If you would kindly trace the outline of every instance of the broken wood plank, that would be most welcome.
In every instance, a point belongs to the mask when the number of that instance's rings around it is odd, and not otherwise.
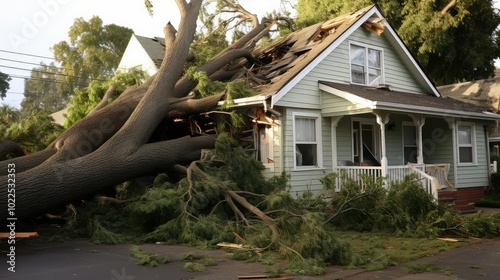
[[[39,236],[37,232],[16,232],[15,234],[15,238],[26,238]],[[10,233],[8,232],[0,232],[0,238],[8,238],[10,237]]]
[[[451,238],[438,238],[436,239],[441,240],[449,242],[458,242],[459,240]]]
[[[218,242],[217,246],[233,248],[238,249],[243,249],[243,244],[238,244],[223,242],[219,243]]]
[[[238,279],[266,279],[283,280],[292,280],[296,278],[289,276],[278,277],[278,278],[267,276],[269,275],[249,275],[247,276],[238,276]]]

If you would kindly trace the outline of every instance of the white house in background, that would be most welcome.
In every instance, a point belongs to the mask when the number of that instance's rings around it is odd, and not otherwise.
[[[54,123],[58,124],[62,126],[64,123],[66,119],[65,115],[68,113],[68,108],[66,108],[51,114],[51,116],[54,120]]]
[[[319,178],[330,172],[342,173],[362,183],[361,175],[366,174],[396,182],[402,180],[406,174],[414,174],[420,179],[425,189],[437,198],[453,198],[459,210],[471,210],[475,207],[469,203],[482,197],[485,187],[489,185],[488,126],[493,126],[500,117],[478,106],[443,97],[423,71],[395,31],[386,20],[377,6],[370,6],[355,12],[326,21],[289,34],[270,45],[254,51],[257,55],[249,64],[245,80],[260,94],[250,97],[234,100],[234,108],[253,117],[253,139],[249,137],[248,148],[265,166],[264,174],[268,176],[287,172],[291,177],[291,193],[298,196],[307,189],[317,191],[322,188]],[[141,66],[151,69],[161,61],[160,56],[150,56],[150,48],[161,45],[162,40],[145,38],[133,35],[121,64],[125,68]]]
[[[163,58],[165,50],[164,39],[159,37],[149,38],[133,34],[131,37],[120,62],[117,68],[117,71],[126,71],[133,68],[139,68],[146,72],[150,76],[156,73],[160,66]]]

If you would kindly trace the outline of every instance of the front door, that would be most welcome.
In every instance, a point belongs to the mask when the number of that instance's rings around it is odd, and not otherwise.
[[[378,125],[374,120],[366,119],[354,119],[352,122],[353,162],[357,165],[380,166],[380,130]]]

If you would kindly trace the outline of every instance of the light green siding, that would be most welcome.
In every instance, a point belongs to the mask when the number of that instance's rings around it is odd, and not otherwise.
[[[455,167],[453,153],[454,153],[453,146],[453,133],[448,124],[443,118],[434,118],[430,117],[425,120],[425,124],[423,127],[423,143],[424,163],[429,164],[450,164],[450,169],[448,175],[449,182],[455,185],[454,179]]]
[[[384,71],[385,83],[391,86],[392,90],[399,91],[423,93],[424,91],[409,72],[397,54],[393,51],[391,46],[383,36],[377,36],[363,29],[357,29],[348,39],[343,42],[324,59],[275,104],[279,106],[296,107],[314,109],[321,109],[321,99],[318,90],[318,80],[342,83],[350,83],[349,42],[359,42],[384,49]]]
[[[475,123],[475,134],[476,138],[475,141],[476,147],[477,164],[470,166],[464,166],[458,165],[457,168],[458,174],[456,188],[469,187],[476,187],[489,186],[488,178],[489,168],[487,162],[487,153],[485,141],[485,134],[481,123]]]
[[[292,195],[301,195],[305,190],[319,191],[322,187],[319,181],[325,174],[325,172],[332,172],[332,153],[331,130],[331,122],[330,118],[321,118],[322,138],[322,153],[320,153],[323,163],[322,168],[313,168],[305,170],[296,170],[294,167],[294,155],[293,122],[293,113],[320,113],[319,110],[286,109],[282,117],[283,135],[282,143],[283,145],[283,159],[284,171],[290,174],[291,176]]]
[[[337,158],[338,161],[347,160],[353,160],[352,156],[352,152],[353,148],[352,141],[351,117],[345,115],[339,122],[337,128]]]

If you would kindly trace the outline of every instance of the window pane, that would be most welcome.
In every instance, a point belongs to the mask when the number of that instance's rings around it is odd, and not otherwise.
[[[404,145],[407,146],[416,146],[416,130],[414,126],[403,126],[404,140]]]
[[[365,49],[366,48],[353,45],[351,45],[351,50],[350,55],[351,55],[350,59],[351,63],[352,65],[352,63],[360,65],[365,65]]]
[[[296,147],[296,165],[299,166],[317,166],[317,145],[315,144],[297,144]]]
[[[315,120],[314,118],[296,118],[295,121],[295,125],[296,141],[299,142],[314,142],[316,141]]]
[[[472,147],[460,147],[459,150],[459,159],[460,163],[473,163],[473,158]]]
[[[361,84],[365,84],[365,70],[363,66],[353,65],[351,65],[351,72],[352,82],[355,83]]]
[[[378,69],[371,69],[370,67],[369,72],[369,85],[378,84],[376,85],[380,84],[380,82],[379,78],[381,74],[381,71]]]
[[[376,50],[369,49],[368,52],[368,64],[370,67],[381,68],[380,57],[380,51]]]
[[[471,126],[459,126],[458,129],[458,138],[459,144],[472,144],[472,135]]]

